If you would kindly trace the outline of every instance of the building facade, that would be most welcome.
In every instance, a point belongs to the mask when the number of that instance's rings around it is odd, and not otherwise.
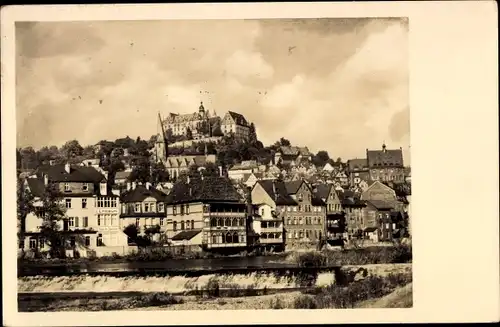
[[[247,140],[250,135],[250,124],[242,114],[236,113],[232,111],[228,111],[225,115],[221,122],[221,130],[224,135],[234,135],[235,138],[241,140]]]
[[[219,176],[188,176],[186,180],[176,182],[167,198],[167,234],[169,238],[187,245],[199,246],[205,251],[242,251],[247,247],[246,230],[247,206],[229,179]]]
[[[145,185],[138,185],[135,183],[128,183],[126,191],[121,196],[120,227],[123,231],[128,225],[134,225],[141,236],[147,235],[153,241],[159,242],[166,241],[166,215],[165,206],[166,194],[154,188],[148,183]],[[134,240],[128,239],[130,245]]]
[[[395,150],[388,150],[385,144],[382,145],[382,150],[366,150],[367,159],[367,163],[370,175],[370,180],[375,181],[402,183],[405,181],[405,169],[403,159],[402,148]]]
[[[47,192],[54,192],[57,203],[64,208],[65,215],[61,220],[57,221],[58,229],[63,237],[65,244],[66,256],[94,256],[109,255],[114,252],[122,252],[121,247],[126,246],[126,238],[120,228],[119,221],[119,197],[108,189],[107,181],[102,174],[92,167],[67,164],[63,165],[41,166],[33,177],[26,179],[25,183],[26,187],[35,197],[35,207],[43,208],[43,199],[47,196]],[[48,245],[41,235],[40,230],[42,223],[48,219],[43,217],[43,210],[37,213],[31,213],[26,216],[24,249],[30,249],[44,252],[49,250]]]

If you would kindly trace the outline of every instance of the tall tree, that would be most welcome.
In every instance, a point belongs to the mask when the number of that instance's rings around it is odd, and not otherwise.
[[[30,191],[24,185],[24,180],[19,179],[17,183],[17,215],[19,228],[18,231],[18,239],[20,243],[24,245],[25,234],[26,230],[26,219],[28,214],[34,212],[34,197]],[[22,246],[22,250],[24,253],[24,246]]]
[[[157,162],[159,163],[154,163],[152,164],[151,173],[151,183],[155,184],[155,185],[159,183],[166,182],[169,180],[169,175],[163,163],[161,162]]]
[[[280,145],[283,146],[291,146],[291,142],[287,139],[283,137],[281,137],[279,141]]]
[[[193,138],[193,134],[190,128],[188,127],[186,130],[186,137],[188,140],[192,140]]]
[[[82,155],[83,153],[83,148],[79,143],[77,140],[72,140],[67,142],[62,146],[61,151],[65,159],[66,158],[67,159]]]
[[[130,182],[138,182],[145,183],[150,181],[151,177],[151,173],[150,168],[151,168],[151,164],[148,158],[142,157],[140,157],[136,163],[130,174],[128,178]]]
[[[249,131],[249,142],[252,144],[256,143],[258,141],[255,126],[253,122],[250,124]]]
[[[33,147],[29,146],[25,147],[20,150],[21,158],[21,169],[35,169],[37,168],[39,164],[38,157]]]
[[[66,220],[66,209],[62,202],[62,198],[57,184],[49,184],[46,188],[40,199],[41,206],[35,206],[34,210],[35,214],[43,220],[40,230],[40,235],[50,247],[50,252],[51,257],[65,257],[65,247],[66,247],[64,235],[61,233],[60,222]]]
[[[324,166],[329,160],[330,158],[327,151],[321,150],[313,157],[313,160],[312,160],[315,165],[315,166],[320,167]]]

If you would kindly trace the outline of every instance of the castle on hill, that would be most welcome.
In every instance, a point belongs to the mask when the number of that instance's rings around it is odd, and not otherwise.
[[[250,135],[251,125],[243,115],[229,110],[223,117],[218,116],[214,110],[212,114],[205,108],[202,101],[197,112],[185,114],[169,113],[164,120],[159,114],[159,127],[156,147],[157,160],[166,163],[169,156],[167,144],[173,144],[173,138],[183,137],[187,140],[197,140],[212,139],[216,137],[228,136],[232,135],[236,140],[247,140]]]

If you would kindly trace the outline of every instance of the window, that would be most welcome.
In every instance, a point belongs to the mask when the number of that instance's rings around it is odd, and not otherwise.
[[[186,229],[189,230],[190,228],[190,221],[188,221],[190,220],[186,221]]]
[[[160,226],[164,226],[164,218],[160,218]]]
[[[184,230],[185,229],[185,225],[184,221],[181,221],[181,228],[179,229]]]
[[[189,214],[189,204],[186,204],[185,207],[186,214]]]
[[[45,240],[44,238],[40,238],[39,241],[39,248],[42,249],[43,249],[45,244]]]
[[[29,245],[30,249],[35,249],[37,246],[36,238],[32,237],[29,240]]]
[[[194,224],[194,220],[191,220],[191,229],[192,229],[196,228],[194,227],[195,225]]]
[[[82,188],[83,191],[88,191],[89,187],[88,188],[88,183],[83,183]]]
[[[301,218],[299,218],[299,224],[302,225],[303,225],[303,219]]]
[[[66,208],[69,208],[67,209],[71,208],[71,199],[65,199],[65,204]]]
[[[157,208],[158,206],[158,211],[160,212],[164,212],[164,204],[162,203],[158,203]]]
[[[83,217],[82,219],[83,219],[82,224],[83,226],[81,227],[88,227],[88,217]]]
[[[97,225],[100,226],[101,226],[102,221],[101,220],[101,215],[97,215]]]
[[[113,215],[111,215],[110,218],[110,225],[112,226],[116,225],[115,224],[116,217]]]
[[[140,212],[141,207],[139,203],[136,203],[135,206],[135,212]]]
[[[75,247],[76,245],[76,239],[73,235],[70,239],[70,245],[71,247]]]
[[[79,217],[75,217],[74,225],[75,227],[79,227]]]
[[[136,221],[135,224],[137,228],[140,224],[140,218],[136,218]]]
[[[184,205],[180,205],[180,214],[183,215],[184,215]]]
[[[102,234],[99,234],[96,241],[97,246],[103,246],[103,241]]]
[[[151,204],[146,202],[144,205],[144,212],[148,212],[153,211],[149,209],[151,209]]]
[[[90,236],[86,236],[85,239],[85,246],[90,246]]]
[[[74,227],[75,225],[75,218],[73,217],[69,217],[68,222],[68,226],[70,227]]]
[[[65,183],[64,186],[64,191],[66,192],[70,192],[70,187],[69,183]]]
[[[174,232],[177,231],[177,222],[174,221],[173,224],[173,230]]]
[[[173,208],[173,215],[175,216],[177,213],[177,206],[174,205]]]

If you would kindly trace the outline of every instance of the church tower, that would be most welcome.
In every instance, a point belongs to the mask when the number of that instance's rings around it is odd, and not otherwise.
[[[203,105],[203,104],[202,100],[199,107],[199,113],[201,116],[205,116],[205,109]]]

